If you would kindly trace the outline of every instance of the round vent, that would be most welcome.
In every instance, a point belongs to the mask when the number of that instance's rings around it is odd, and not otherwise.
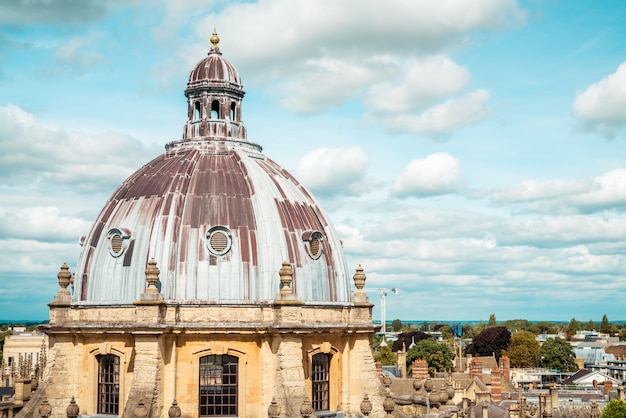
[[[319,231],[305,231],[302,237],[305,242],[310,257],[314,259],[318,259],[322,254],[322,242],[324,238],[323,234]]]
[[[110,240],[111,242],[111,248],[114,253],[119,253],[122,251],[123,245],[123,239],[119,234],[115,234],[113,235],[112,235]]]
[[[232,236],[230,231],[228,228],[221,226],[217,226],[210,229],[207,233],[207,247],[210,252],[215,255],[223,255],[227,253],[230,249],[232,244]]]
[[[109,243],[109,250],[110,254],[114,257],[118,257],[123,254],[127,246],[127,241],[130,237],[130,233],[128,230],[117,228],[113,228],[108,231],[107,236]]]
[[[310,241],[310,251],[311,255],[315,258],[319,257],[321,250],[321,244],[319,239],[315,237]]]

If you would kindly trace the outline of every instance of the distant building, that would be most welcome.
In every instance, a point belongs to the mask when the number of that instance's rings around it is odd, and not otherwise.
[[[13,334],[7,336],[4,341],[2,364],[2,386],[7,387],[13,387],[15,383],[15,379],[19,377],[29,377],[37,374],[40,362],[40,357],[47,347],[47,336],[39,332],[28,332],[24,329],[18,329],[19,333],[13,328]]]

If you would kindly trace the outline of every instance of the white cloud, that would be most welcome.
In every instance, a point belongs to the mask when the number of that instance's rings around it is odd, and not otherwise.
[[[626,169],[616,169],[595,178],[589,191],[588,192],[579,194],[572,197],[571,203],[584,211],[593,211],[618,208],[625,212],[626,208]]]
[[[431,107],[419,115],[413,114],[403,114],[391,117],[387,121],[387,127],[393,131],[427,135],[435,137],[445,137],[451,134],[455,130],[459,129],[469,124],[476,123],[485,118],[489,112],[487,103],[490,96],[489,92],[485,90],[476,90],[461,97],[447,100],[442,104]]]
[[[255,3],[230,3],[218,12],[190,22],[202,43],[178,49],[177,55],[191,67],[208,50],[211,33],[207,28],[216,28],[221,38],[220,46],[225,55],[246,76],[244,82],[251,87],[261,83],[270,84],[273,93],[280,92],[279,102],[300,112],[316,112],[361,96],[363,88],[375,80],[381,83],[388,82],[398,74],[397,62],[414,60],[418,56],[438,55],[447,48],[463,44],[473,31],[503,30],[524,23],[526,16],[514,0],[477,0],[470,3],[456,0],[431,1],[421,0],[409,2],[402,0],[391,0],[381,7],[379,2],[372,0],[322,1],[312,2],[304,0],[268,0]],[[455,89],[467,76],[462,69],[444,58],[440,58],[439,67],[444,64],[444,75],[452,85],[445,86],[438,82],[437,89]],[[400,99],[413,107],[418,100],[416,87],[408,97]],[[435,63],[428,64],[428,60],[420,65],[432,76]],[[259,30],[260,21],[264,28],[281,28],[277,30]],[[371,95],[373,100],[379,95],[375,88]],[[312,70],[322,70],[322,75],[313,75]],[[429,92],[440,98],[442,91]],[[420,84],[423,92],[428,82]]]
[[[438,195],[450,193],[459,189],[460,161],[448,154],[440,152],[432,154],[423,159],[415,159],[408,165],[396,179],[391,189],[391,194],[399,197],[416,196],[421,197]]]
[[[58,46],[54,52],[57,63],[64,68],[69,69],[73,72],[80,72],[101,64],[104,62],[104,57],[95,51],[99,49],[97,45],[105,39],[102,33],[93,32],[86,36],[73,36],[64,43]]]
[[[296,176],[302,183],[313,191],[321,195],[357,195],[365,192],[365,174],[370,160],[368,154],[361,148],[355,147],[347,148],[321,148],[308,153],[299,160],[296,170]]]
[[[366,98],[366,102],[369,108],[377,111],[388,112],[405,112],[422,110],[443,98],[448,97],[461,91],[472,78],[467,68],[462,67],[443,55],[427,56],[423,59],[412,59],[402,68],[398,72],[403,75],[403,79],[396,82],[386,81],[373,85],[369,90]]]
[[[92,223],[80,218],[61,214],[59,207],[28,207],[24,208],[7,210],[0,207],[0,236],[21,239],[31,239],[43,241],[71,241],[76,243],[81,235],[86,234]]]
[[[577,93],[573,106],[574,113],[581,121],[585,130],[600,133],[611,138],[615,136],[626,124],[626,61],[618,67],[615,73],[610,74],[606,77],[599,81],[590,85],[582,92]]]
[[[558,198],[588,191],[591,185],[591,180],[580,180],[558,179],[556,180],[548,180],[544,181],[530,180],[525,181],[520,184],[495,192],[492,196],[494,202],[501,203],[507,203],[524,202]]]
[[[0,179],[10,179],[10,187],[32,187],[45,188],[53,184],[59,187],[70,187],[79,190],[94,192],[101,190],[113,191],[110,189],[118,185],[137,168],[139,164],[160,152],[160,148],[154,145],[147,147],[132,137],[115,133],[96,135],[88,135],[68,132],[59,127],[39,124],[31,114],[14,105],[0,106],[0,142],[3,152],[0,156]]]
[[[546,213],[551,212],[556,212],[558,208],[566,212],[594,212],[608,210],[626,211],[626,169],[618,168],[593,178],[585,179],[562,179],[541,181],[529,180],[515,186],[495,192],[492,196],[493,201],[500,204],[526,204],[527,210]]]
[[[283,97],[280,101],[282,105],[300,113],[314,113],[319,112],[330,106],[339,106],[352,97],[357,92],[375,80],[382,74],[384,69],[380,65],[355,62],[350,62],[346,60],[324,58],[317,60],[310,60],[305,63],[303,73],[297,78],[291,78],[278,89],[278,93]]]

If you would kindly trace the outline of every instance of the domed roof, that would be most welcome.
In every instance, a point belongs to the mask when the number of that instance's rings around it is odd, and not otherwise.
[[[273,301],[280,290],[279,271],[284,260],[291,264],[294,272],[292,287],[299,300],[309,303],[350,303],[350,282],[341,243],[328,219],[313,196],[289,173],[262,153],[260,146],[246,139],[239,108],[242,90],[207,79],[207,85],[200,91],[186,92],[189,108],[188,118],[182,139],[167,144],[166,152],[141,168],[122,183],[106,203],[84,241],[75,276],[75,304],[128,304],[139,299],[146,286],[145,268],[149,259],[154,258],[160,271],[158,286],[166,302],[189,304],[255,304]],[[239,80],[234,67],[227,80]]]
[[[210,83],[217,83],[221,82],[241,87],[241,81],[238,72],[230,62],[223,58],[218,46],[219,38],[215,31],[211,38],[212,46],[208,56],[198,63],[191,72],[188,84],[188,89],[192,89],[206,86]]]

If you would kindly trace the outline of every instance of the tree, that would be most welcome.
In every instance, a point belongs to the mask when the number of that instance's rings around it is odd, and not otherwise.
[[[602,410],[600,418],[621,418],[626,417],[626,401],[616,399],[612,399]]]
[[[394,332],[399,332],[402,328],[402,321],[399,319],[394,319],[391,324],[391,326]]]
[[[407,355],[407,367],[411,365],[415,359],[425,359],[428,364],[429,373],[432,377],[435,372],[453,371],[453,361],[454,355],[446,345],[439,343],[431,337],[422,340],[416,343],[415,346],[408,350]]]
[[[416,343],[422,340],[427,338],[431,338],[430,335],[420,331],[416,331],[414,332],[404,332],[397,335],[397,340],[393,342],[392,351],[396,352],[404,347],[407,351],[409,349],[412,343]]]
[[[453,332],[451,327],[447,324],[436,324],[433,329],[434,331],[441,332],[444,339],[449,339],[453,338]]]
[[[553,323],[545,321],[540,321],[535,324],[536,327],[539,332],[539,333],[546,334],[554,334],[558,333],[558,329],[556,325]]]
[[[613,335],[619,332],[616,326],[611,324],[608,319],[606,314],[604,314],[602,320],[599,331],[606,334]]]
[[[480,356],[486,356],[495,355],[497,361],[501,357],[502,351],[506,349],[509,345],[511,336],[510,333],[506,327],[498,326],[496,327],[487,328],[474,337],[471,343],[466,347],[465,353]]]
[[[379,346],[374,355],[374,360],[381,363],[383,365],[397,365],[397,358],[388,345]]]
[[[565,340],[559,337],[553,339],[551,338],[544,342],[539,351],[540,359],[539,363],[541,367],[566,372],[571,372],[579,370],[578,366],[575,362],[575,354],[570,344]]]
[[[510,366],[516,368],[530,368],[538,366],[540,346],[532,332],[523,331],[515,333],[511,336],[509,348],[503,352],[510,358]]]
[[[572,336],[576,334],[576,332],[582,329],[580,323],[574,318],[572,318],[569,324],[565,329],[566,339],[570,340]]]
[[[491,313],[487,325],[487,327],[493,327],[497,326],[497,323],[496,318],[494,313]]]

